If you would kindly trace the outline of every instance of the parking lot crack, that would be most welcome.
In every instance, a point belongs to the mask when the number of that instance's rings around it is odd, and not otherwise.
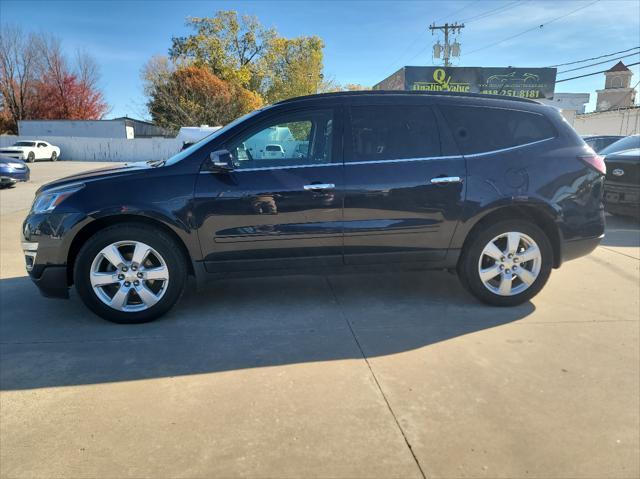
[[[364,351],[348,317],[343,311],[341,303],[328,277],[325,276],[326,283],[333,298],[338,307],[340,314],[347,325],[360,352],[368,368],[376,386],[380,393],[394,421],[400,432],[419,471],[422,478],[426,479],[426,476],[414,451],[389,401]]]

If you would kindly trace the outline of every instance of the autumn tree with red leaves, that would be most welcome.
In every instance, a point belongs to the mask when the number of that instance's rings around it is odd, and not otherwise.
[[[108,111],[108,107],[98,86],[99,74],[96,63],[88,54],[77,53],[73,67],[71,67],[58,39],[49,35],[24,35],[20,29],[15,27],[3,27],[0,31],[0,130],[16,134],[18,120],[29,119],[100,119]]]

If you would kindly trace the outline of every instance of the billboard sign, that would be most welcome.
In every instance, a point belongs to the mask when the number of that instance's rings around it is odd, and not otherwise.
[[[553,68],[451,67],[410,67],[405,67],[378,84],[373,89],[399,89],[400,84],[404,86],[403,90],[464,92],[513,96],[534,99],[553,99],[557,69]]]

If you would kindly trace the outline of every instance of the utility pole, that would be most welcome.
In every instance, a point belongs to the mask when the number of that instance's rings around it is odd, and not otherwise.
[[[433,56],[437,58],[441,58],[441,52],[443,58],[445,67],[449,67],[450,63],[449,61],[451,56],[458,57],[460,56],[460,44],[456,41],[452,44],[449,43],[449,33],[459,33],[466,26],[463,24],[459,24],[456,22],[452,24],[446,23],[443,25],[435,25],[435,22],[428,28],[432,31],[432,35],[437,31],[444,31],[444,45],[440,45],[439,40],[433,47]]]

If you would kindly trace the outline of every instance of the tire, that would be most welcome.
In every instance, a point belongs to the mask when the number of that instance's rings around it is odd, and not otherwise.
[[[32,152],[30,152],[27,157],[27,162],[29,163],[33,163],[35,160],[35,154]]]
[[[183,293],[187,277],[187,260],[174,240],[160,229],[148,225],[131,223],[112,226],[98,232],[87,241],[78,254],[74,269],[74,284],[79,295],[88,308],[101,317],[112,322],[124,324],[135,324],[151,321],[163,315],[177,303]],[[141,252],[146,251],[143,260],[138,263],[132,260],[139,244]],[[163,279],[144,279],[154,274]],[[120,268],[113,266],[114,262],[120,262]],[[105,282],[104,286],[93,284],[99,282]],[[112,246],[117,247],[114,255]]]
[[[545,285],[550,275],[553,263],[553,251],[548,237],[541,229],[531,222],[516,220],[506,220],[490,226],[474,235],[464,249],[458,264],[458,274],[462,284],[474,297],[487,304],[497,306],[513,306],[524,303],[534,297]],[[508,244],[512,237],[511,243],[518,243],[518,249],[512,259],[508,256],[515,249]],[[493,249],[490,244],[496,246],[497,250]],[[534,245],[536,249],[529,249]],[[483,279],[481,271],[485,273]],[[496,275],[492,276],[497,271]]]
[[[57,161],[58,157],[57,153],[55,151],[53,152],[52,153],[51,158],[50,158],[52,162],[53,162]]]

